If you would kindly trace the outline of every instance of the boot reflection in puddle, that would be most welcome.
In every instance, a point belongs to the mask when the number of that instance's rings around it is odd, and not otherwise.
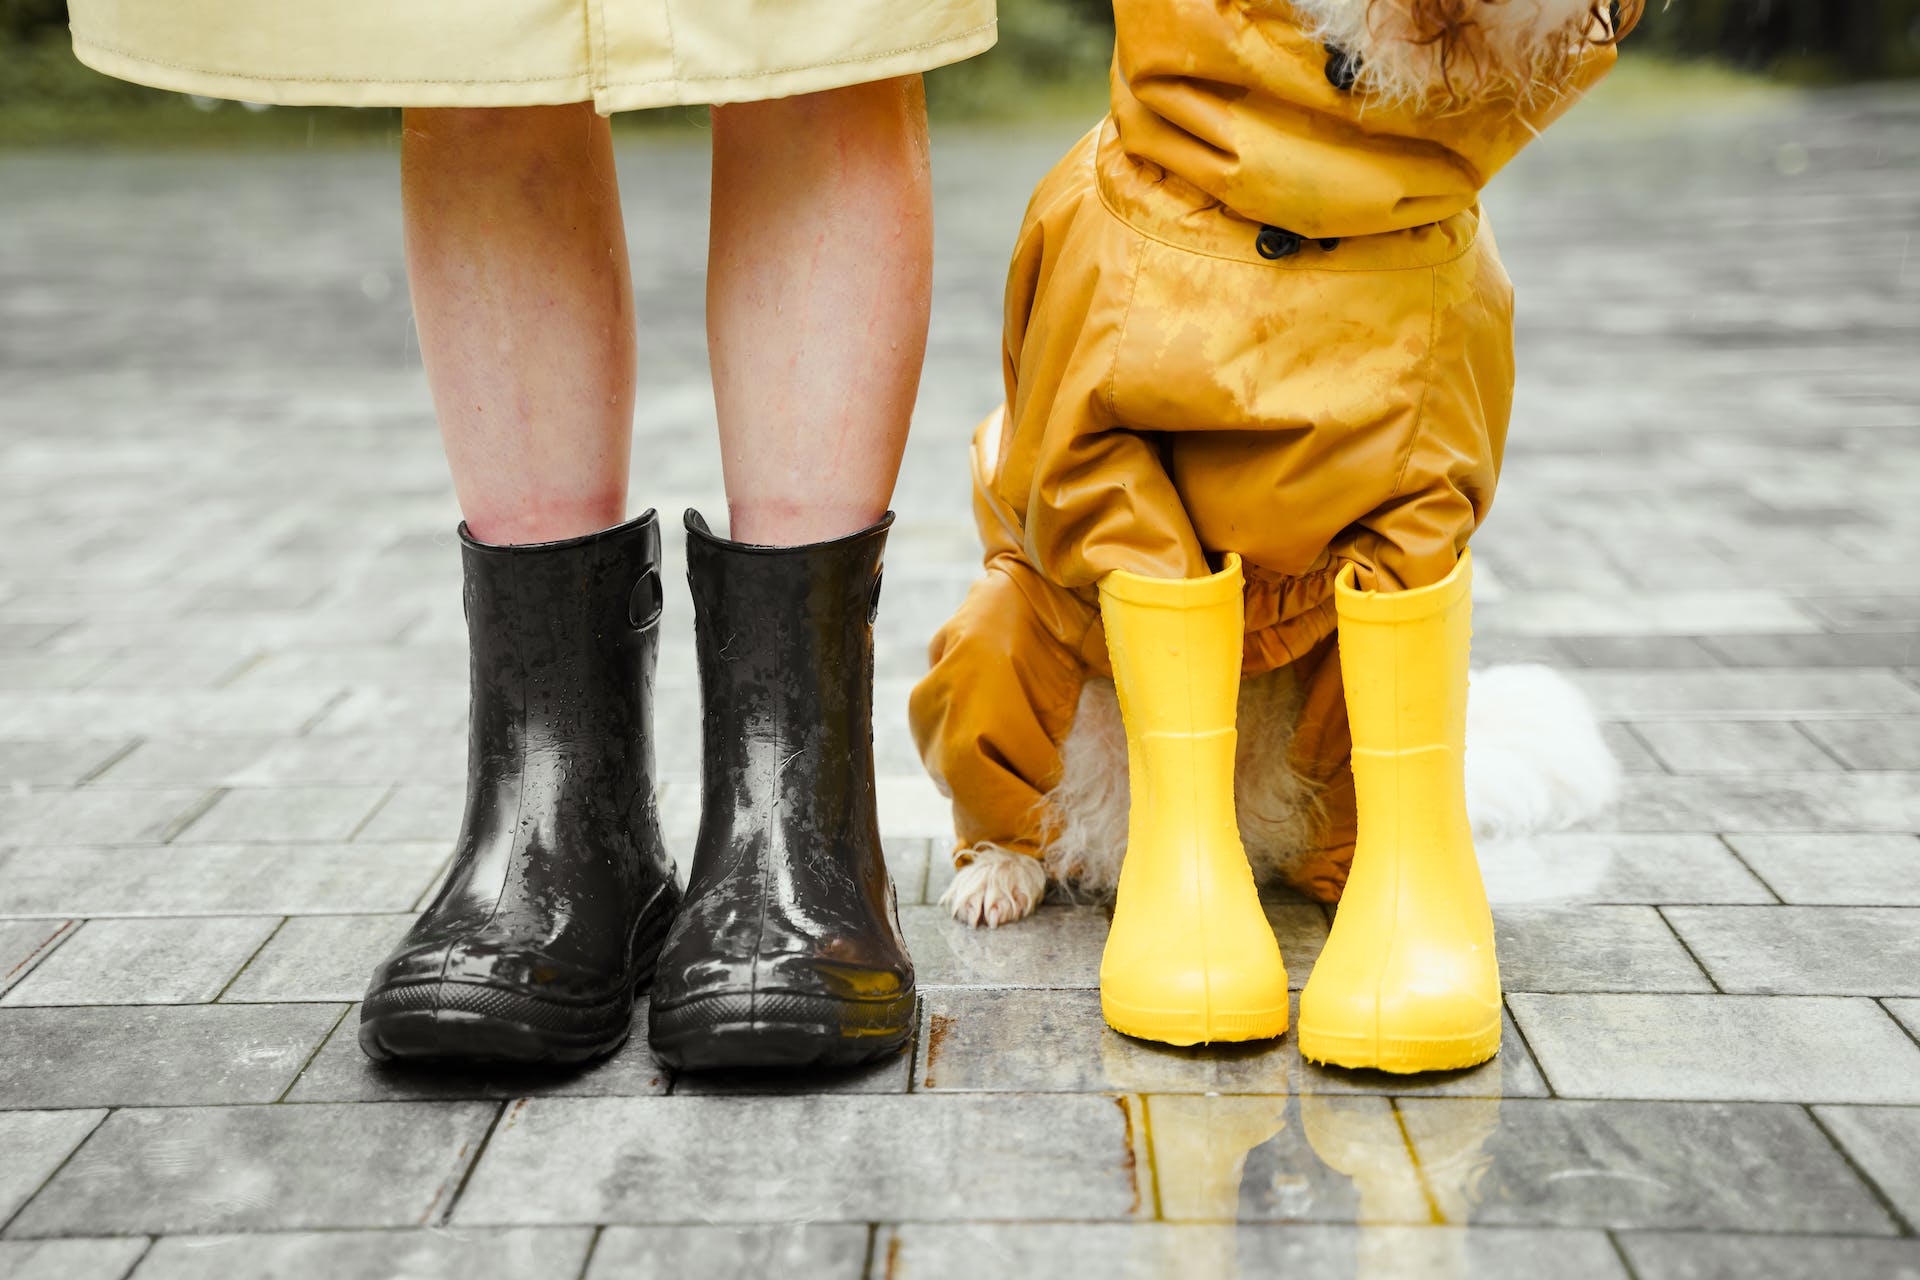
[[[1273,1203],[1303,1200],[1304,1181],[1284,1174],[1267,1178],[1261,1171],[1275,1162],[1261,1159],[1248,1182],[1253,1154],[1272,1144],[1277,1162],[1283,1168],[1291,1163],[1281,1141],[1291,1101],[1283,1096],[1160,1096],[1144,1099],[1153,1152],[1159,1213],[1167,1220],[1194,1224],[1184,1229],[1157,1237],[1154,1247],[1166,1251],[1154,1273],[1230,1278],[1264,1273],[1251,1258],[1243,1271],[1238,1224],[1244,1212],[1251,1220],[1274,1217]]]
[[[1305,1094],[1300,1102],[1302,1127],[1314,1152],[1330,1168],[1351,1179],[1359,1201],[1353,1273],[1357,1280],[1388,1280],[1393,1277],[1417,1276],[1434,1280],[1463,1280],[1471,1274],[1466,1226],[1479,1199],[1479,1185],[1492,1159],[1483,1149],[1498,1128],[1500,1098],[1449,1099],[1444,1107],[1424,1108],[1414,1101],[1412,1114],[1403,1113],[1379,1098]],[[1494,1072],[1491,1084],[1498,1090],[1498,1061],[1479,1073]]]

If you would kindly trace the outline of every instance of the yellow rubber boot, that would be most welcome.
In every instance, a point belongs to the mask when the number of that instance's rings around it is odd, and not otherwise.
[[[1405,1073],[1463,1068],[1495,1056],[1501,1035],[1501,995],[1492,922],[1466,813],[1463,766],[1470,620],[1471,562],[1464,553],[1452,574],[1431,587],[1392,593],[1360,591],[1351,564],[1337,578],[1338,642],[1352,737],[1358,830],[1351,870],[1330,934],[1301,999],[1299,1037],[1301,1054],[1311,1061]]]
[[[1101,970],[1102,1011],[1110,1027],[1129,1035],[1176,1045],[1271,1038],[1283,1034],[1288,1024],[1288,987],[1278,943],[1262,909],[1237,828],[1233,798],[1236,708],[1242,648],[1242,578],[1239,557],[1230,555],[1224,570],[1204,579],[1162,580],[1114,571],[1100,582],[1101,613],[1127,736],[1131,796],[1128,841]]]

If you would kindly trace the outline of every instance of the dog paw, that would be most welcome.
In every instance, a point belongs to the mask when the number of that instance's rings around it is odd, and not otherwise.
[[[981,846],[971,851],[972,861],[957,869],[954,880],[938,901],[961,923],[992,928],[1013,922],[1032,913],[1042,901],[1046,887],[1046,871],[1038,859],[992,846]]]

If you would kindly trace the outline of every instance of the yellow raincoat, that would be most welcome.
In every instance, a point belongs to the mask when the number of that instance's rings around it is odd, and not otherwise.
[[[1087,674],[1108,672],[1095,584],[1113,569],[1173,579],[1206,576],[1228,551],[1246,562],[1246,673],[1292,668],[1303,700],[1290,763],[1321,788],[1326,821],[1300,886],[1321,899],[1337,899],[1351,855],[1353,808],[1345,709],[1334,642],[1333,579],[1350,562],[1367,588],[1417,588],[1449,574],[1493,497],[1512,397],[1511,289],[1477,201],[1485,182],[1612,65],[1611,47],[1585,54],[1567,90],[1534,107],[1492,104],[1443,114],[1373,103],[1341,86],[1341,60],[1310,39],[1279,0],[1115,0],[1117,39],[1111,112],[1038,186],[1018,239],[1007,286],[1004,356],[1007,403],[977,429],[972,451],[975,508],[987,573],[931,643],[931,669],[912,694],[911,722],[926,765],[953,802],[960,861],[979,843],[1036,854],[1045,840],[1043,796],[1059,777],[1060,751]]]

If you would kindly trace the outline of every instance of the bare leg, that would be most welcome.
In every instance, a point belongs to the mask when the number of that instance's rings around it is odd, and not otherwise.
[[[623,521],[634,401],[635,341],[632,294],[608,125],[588,104],[500,109],[409,109],[403,118],[402,177],[408,268],[421,349],[461,509],[474,536],[490,543],[520,543],[558,539],[606,528]]]
[[[708,291],[708,334],[733,539],[777,546],[813,542],[865,528],[885,513],[897,475],[925,350],[931,290],[932,219],[924,101],[918,76],[786,99],[714,108],[713,183]]]

